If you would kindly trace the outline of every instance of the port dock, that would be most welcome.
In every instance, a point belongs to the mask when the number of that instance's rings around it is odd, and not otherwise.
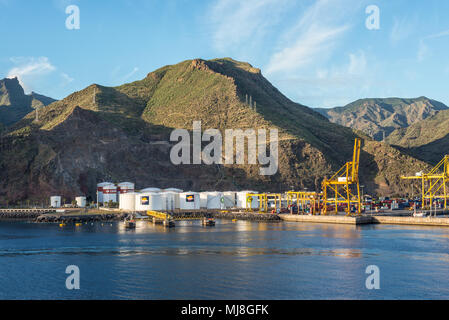
[[[371,215],[357,216],[353,217],[340,215],[327,216],[317,215],[300,215],[280,214],[279,217],[284,221],[291,222],[314,223],[341,224],[363,225],[370,224],[379,224],[402,225],[429,226],[449,227],[449,218],[445,217],[421,217],[399,216],[375,215]]]
[[[355,217],[339,215],[300,215],[280,214],[279,216],[282,220],[292,222],[315,223],[320,223],[343,224],[350,224],[355,225],[368,224],[372,224],[373,220],[371,216],[355,216]]]

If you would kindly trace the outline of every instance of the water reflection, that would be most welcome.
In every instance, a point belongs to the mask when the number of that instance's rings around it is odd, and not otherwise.
[[[176,227],[172,229],[139,220],[135,230],[126,229],[121,222],[84,224],[80,227],[68,226],[61,228],[56,224],[28,224],[0,223],[0,298],[68,298],[199,299],[265,299],[384,298],[449,297],[449,263],[449,229],[381,225],[364,226],[287,223],[259,223],[244,221],[217,220],[215,227],[203,227],[200,221],[176,221]],[[84,292],[69,293],[54,279],[59,276],[64,284],[64,268],[70,264],[79,265],[82,271]],[[372,264],[379,265],[382,276],[382,292],[367,292],[364,286],[366,267]],[[17,285],[18,281],[25,278],[33,283],[33,289]]]

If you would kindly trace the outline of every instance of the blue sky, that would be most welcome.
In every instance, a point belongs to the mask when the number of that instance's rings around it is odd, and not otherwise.
[[[372,97],[412,97],[425,96],[449,104],[449,18],[449,1],[445,0],[258,0],[158,0],[117,0],[111,1],[89,0],[49,0],[45,1],[15,0],[0,0],[0,78],[18,76],[27,92],[34,91],[60,99],[93,83],[111,86],[144,78],[146,74],[162,66],[194,58],[230,57],[247,62],[261,69],[265,77],[292,100],[313,107],[328,107],[344,105],[359,98]],[[66,8],[70,5],[77,5],[80,10],[80,30],[66,29]],[[380,30],[371,30],[366,27],[366,8],[371,5],[379,7]]]

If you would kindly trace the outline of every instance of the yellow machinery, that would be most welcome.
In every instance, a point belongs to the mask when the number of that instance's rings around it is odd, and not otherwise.
[[[261,212],[265,212],[268,210],[267,205],[267,195],[265,194],[247,194],[246,203],[246,211],[252,211],[253,209],[252,203],[254,200],[254,198],[258,198],[258,210]]]
[[[156,211],[152,211],[148,210],[147,213],[147,215],[157,219],[160,220],[171,220],[172,218],[172,216],[170,214]]]
[[[428,174],[422,173],[412,176],[401,176],[401,179],[416,180],[421,180],[422,195],[422,208],[426,207],[426,200],[429,200],[430,207],[432,204],[434,199],[439,198],[444,200],[444,208],[447,209],[447,200],[448,196],[447,189],[447,183],[449,180],[449,155],[446,155]]]
[[[279,208],[280,210],[282,207],[282,195],[280,194],[267,194],[266,196],[267,200],[267,204],[266,207],[268,207],[268,202],[273,201],[274,201],[274,212],[277,213],[277,209]]]
[[[281,194],[247,194],[246,203],[246,210],[248,211],[252,211],[252,207],[251,203],[256,196],[258,199],[258,211],[261,212],[268,212],[268,205],[269,201],[273,200],[274,202],[275,207],[274,208],[276,213],[278,208],[280,209],[281,207]]]
[[[356,137],[354,145],[353,157],[352,161],[347,163],[329,179],[324,179],[322,184],[323,196],[323,214],[328,214],[328,205],[332,203],[335,207],[335,214],[338,214],[338,204],[346,204],[347,208],[346,209],[348,215],[351,215],[351,205],[357,205],[357,214],[361,215],[361,205],[360,188],[358,176],[361,145],[361,139],[357,138]]]
[[[302,192],[290,191],[286,193],[287,199],[287,207],[295,202],[296,202],[297,209],[297,213],[307,213],[306,208],[310,206],[310,210],[308,213],[311,213],[312,215],[316,215],[320,205],[321,201],[321,194],[314,192]]]

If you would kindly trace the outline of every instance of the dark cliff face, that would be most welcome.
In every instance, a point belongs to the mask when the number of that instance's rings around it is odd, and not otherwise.
[[[57,100],[32,92],[30,95],[26,95],[17,78],[12,78],[10,79],[6,78],[0,81],[0,123],[5,126],[9,126],[17,122],[37,107],[43,107]]]
[[[96,182],[105,181],[134,181],[137,188],[154,187],[164,188],[175,187],[187,190],[227,190],[250,189],[261,191],[281,192],[291,188],[300,189],[319,190],[323,178],[330,175],[352,157],[352,147],[356,134],[350,129],[331,123],[321,115],[306,107],[293,102],[284,96],[263,77],[259,70],[247,64],[228,59],[206,61],[198,59],[162,68],[149,74],[145,79],[114,88],[92,85],[40,110],[38,122],[31,113],[10,128],[0,141],[0,200],[46,199],[51,195],[58,194],[68,199],[83,194],[95,199]],[[224,129],[248,128],[279,129],[279,162],[277,174],[270,176],[260,176],[259,165],[173,165],[170,160],[170,150],[173,144],[169,142],[169,135],[174,128],[192,129],[192,121],[202,120],[202,129],[217,128],[224,134]],[[422,164],[392,148],[366,139],[363,150],[360,172],[366,193],[381,190],[387,194],[403,192],[403,183],[397,179],[395,171],[403,168],[418,169]],[[252,98],[253,104],[246,101],[246,95]]]

